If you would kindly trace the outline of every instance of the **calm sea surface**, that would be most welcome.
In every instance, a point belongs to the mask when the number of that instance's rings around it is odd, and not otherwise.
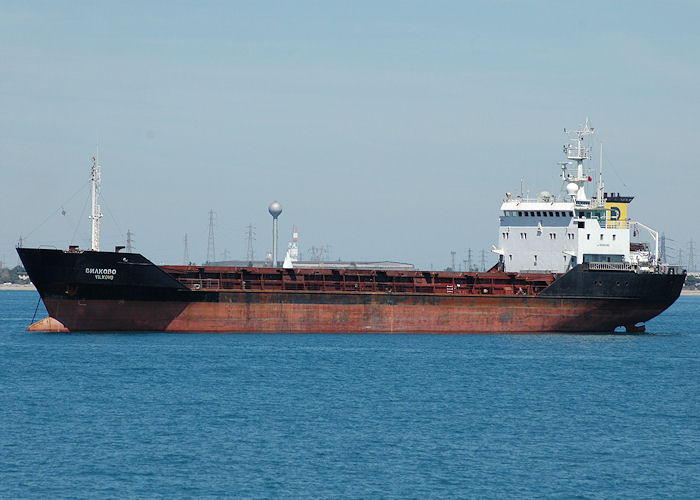
[[[0,497],[217,497],[469,497],[688,498],[700,496],[700,297],[681,297],[673,307],[650,323],[646,335],[492,335],[444,336],[332,335],[42,334],[25,332],[38,301],[36,292],[0,291]],[[46,316],[41,306],[36,318]]]

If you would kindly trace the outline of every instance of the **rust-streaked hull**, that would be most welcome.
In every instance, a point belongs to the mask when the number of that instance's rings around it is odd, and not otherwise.
[[[251,299],[247,293],[228,294],[224,302],[164,303],[140,302],[90,301],[81,305],[76,301],[46,299],[46,306],[52,317],[59,317],[62,330],[53,323],[48,331],[154,331],[187,332],[276,333],[442,333],[453,334],[476,333],[585,332],[607,332],[621,326],[632,326],[658,315],[665,306],[646,303],[624,303],[620,301],[575,299],[550,299],[534,297],[499,297],[493,296],[453,297],[415,296],[393,297],[369,296],[357,303],[343,303],[343,297],[313,297],[309,303],[299,303],[298,299],[287,301],[277,293]]]
[[[328,270],[298,272],[280,269],[159,267],[139,255],[102,252],[69,253],[54,250],[18,249],[20,255],[51,316],[31,326],[30,330],[55,331],[147,331],[259,333],[447,333],[610,332],[619,327],[638,332],[638,325],[656,316],[677,300],[685,276],[589,271],[581,266],[563,275],[518,275],[494,271],[485,273],[369,273],[349,270],[345,273]],[[427,290],[424,294],[404,290]]]

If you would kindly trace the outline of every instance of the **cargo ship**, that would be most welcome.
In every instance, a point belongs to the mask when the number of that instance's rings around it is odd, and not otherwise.
[[[627,208],[633,197],[604,192],[601,163],[596,194],[589,199],[585,189],[593,180],[583,162],[592,158],[584,141],[593,131],[587,121],[572,134],[564,150],[568,160],[561,163],[562,194],[556,195],[543,191],[535,197],[507,194],[501,205],[498,245],[492,249],[498,260],[488,271],[472,272],[364,269],[354,268],[295,268],[291,265],[264,267],[197,265],[156,265],[138,253],[99,250],[99,163],[92,159],[92,249],[17,248],[20,257],[50,316],[29,326],[30,331],[74,332],[94,331],[224,332],[239,333],[492,333],[573,332],[587,333],[644,331],[644,323],[668,308],[679,296],[687,273],[681,267],[662,264],[658,250],[658,232],[628,217]],[[631,242],[631,236],[644,229],[655,242],[653,254],[648,245]]]

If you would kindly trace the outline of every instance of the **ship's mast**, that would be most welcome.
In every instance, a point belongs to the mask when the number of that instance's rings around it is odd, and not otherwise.
[[[601,142],[600,147],[600,158],[599,169],[598,190],[597,199],[598,203],[602,206],[605,202],[605,196],[603,176],[603,145]]]
[[[585,137],[594,133],[594,128],[589,126],[589,120],[587,117],[585,123],[580,129],[571,133],[575,137],[572,142],[564,146],[564,151],[567,155],[567,158],[576,162],[576,173],[572,175],[566,172],[566,167],[562,165],[562,179],[570,184],[574,183],[577,187],[575,195],[576,201],[588,201],[585,192],[585,184],[590,181],[588,176],[584,175],[583,162],[585,160],[590,159],[590,148],[583,145]],[[565,133],[568,133],[565,128]]]
[[[99,251],[100,224],[100,220],[103,216],[100,205],[98,203],[98,198],[100,194],[101,175],[100,170],[100,166],[97,159],[97,153],[95,157],[92,158],[93,162],[91,170],[92,209],[90,218],[92,222],[91,250],[95,251]]]

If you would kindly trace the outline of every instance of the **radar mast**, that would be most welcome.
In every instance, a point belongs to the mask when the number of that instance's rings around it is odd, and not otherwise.
[[[564,132],[571,135],[571,141],[562,148],[568,159],[576,162],[576,168],[575,173],[568,172],[566,166],[562,164],[562,180],[567,183],[567,192],[575,196],[575,201],[587,202],[588,200],[585,191],[585,184],[592,180],[588,175],[584,175],[583,161],[591,158],[590,153],[590,148],[583,145],[585,137],[594,133],[594,128],[589,126],[589,120],[587,116],[584,124],[578,130],[571,132],[564,129]]]

